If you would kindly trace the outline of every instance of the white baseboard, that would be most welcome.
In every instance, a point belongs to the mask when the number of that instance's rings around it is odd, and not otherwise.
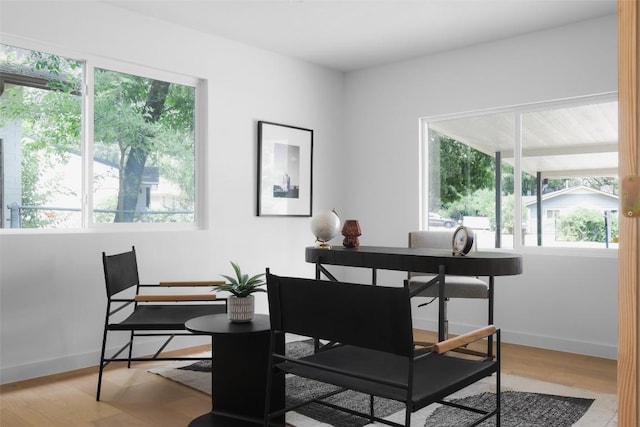
[[[5,366],[0,367],[0,384],[4,384],[71,371],[95,366],[97,371],[100,359],[100,350],[80,354],[70,355],[57,358],[31,362],[7,367]],[[176,350],[210,343],[211,337],[187,337],[170,343],[164,351]],[[134,345],[134,355],[138,356],[145,355],[154,354],[164,342],[163,338],[138,342]],[[113,354],[120,349],[123,344],[107,349],[107,355]]]
[[[502,342],[559,351],[616,360],[617,358],[617,346],[591,342],[526,333],[510,330],[501,326],[501,334]],[[458,334],[465,333],[482,326],[449,322],[449,332],[453,334]],[[437,321],[423,318],[414,318],[414,328],[437,331]]]
[[[100,353],[98,349],[97,351],[32,362],[7,367],[5,366],[0,367],[0,384],[5,384],[99,365]],[[502,328],[502,342],[598,357],[615,360],[617,359],[617,347],[612,345],[561,338],[523,333]],[[190,337],[187,345],[184,340],[170,344],[167,349],[172,350],[190,347],[209,343],[209,337]],[[158,340],[136,343],[136,355],[143,355],[155,353],[163,341]],[[437,321],[419,318],[414,320],[414,328],[437,331]],[[483,325],[461,324],[450,322],[449,327],[451,333],[458,334],[470,331]],[[108,349],[112,352],[117,351],[118,347]]]

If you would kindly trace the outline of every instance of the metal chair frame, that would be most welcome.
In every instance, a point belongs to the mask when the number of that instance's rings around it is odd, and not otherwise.
[[[96,396],[96,400],[100,400],[104,368],[112,362],[126,362],[129,369],[132,362],[155,361],[190,361],[211,360],[211,357],[197,357],[163,356],[165,349],[175,337],[185,336],[206,335],[190,332],[185,329],[184,322],[192,318],[208,314],[223,313],[227,312],[226,299],[218,299],[214,293],[201,294],[189,293],[174,294],[166,293],[143,294],[141,290],[158,290],[172,287],[195,288],[214,286],[225,281],[202,281],[162,282],[158,284],[141,284],[139,280],[135,247],[131,251],[113,255],[102,253],[107,299]],[[134,340],[140,337],[167,337],[153,356],[133,356]],[[129,332],[129,339],[124,345],[107,357],[107,345],[109,332]],[[116,321],[114,316],[119,313],[122,319]],[[128,349],[124,357],[119,356]]]
[[[444,337],[448,337],[448,325],[449,323],[447,309],[448,302],[452,299],[487,299],[487,325],[494,324],[494,276],[488,276],[488,283],[478,279],[478,284],[480,287],[480,282],[487,287],[487,291],[486,298],[476,298],[454,296],[452,297],[448,296],[443,298],[439,315],[444,318]],[[432,279],[412,289],[412,297],[426,297],[419,294],[432,287],[437,290],[439,281],[442,280],[441,275],[435,275]],[[449,233],[453,235],[452,231],[442,232],[444,231],[415,231],[409,232],[408,239],[408,247],[413,248],[420,248],[425,247],[437,249],[449,249],[449,247],[429,246],[416,245],[412,236],[421,233]],[[410,283],[412,277],[425,275],[421,273],[413,273],[409,272],[407,281],[404,284]],[[444,282],[456,279],[444,274]],[[437,296],[430,296],[433,298],[441,298],[438,294]],[[419,304],[419,308],[429,303]],[[476,250],[476,243],[474,243],[473,249]],[[422,343],[427,345],[430,343]]]
[[[265,405],[264,426],[274,425],[271,421],[289,411],[311,403],[316,403],[376,422],[394,426],[410,426],[411,413],[433,403],[438,403],[480,414],[480,418],[472,421],[468,426],[475,426],[492,417],[496,418],[496,425],[500,426],[500,331],[492,325],[435,344],[429,353],[414,351],[409,288],[361,285],[309,279],[282,277],[267,274],[267,284],[271,322],[271,341]],[[338,386],[338,390],[273,411],[269,409],[271,382],[277,375],[291,374]],[[496,404],[494,409],[487,411],[450,402],[446,398],[453,393],[495,373],[496,383]],[[294,358],[274,351],[278,334],[291,333],[339,343],[321,349],[309,356]],[[455,357],[450,351],[478,340],[495,335],[496,355],[475,359]],[[328,402],[323,399],[348,390],[354,390],[370,396],[369,413],[361,412]],[[390,399],[404,403],[406,409],[404,424],[381,418],[374,413],[374,397]]]

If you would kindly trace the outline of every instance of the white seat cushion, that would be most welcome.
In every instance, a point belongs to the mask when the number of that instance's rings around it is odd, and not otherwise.
[[[445,298],[479,298],[484,299],[488,298],[488,285],[483,281],[474,277],[465,276],[445,275]],[[410,289],[413,290],[437,277],[433,275],[425,275],[423,276],[414,276],[410,278],[409,283]],[[439,293],[438,285],[434,284],[421,292],[414,296],[427,297],[438,297]]]
[[[446,275],[445,279],[446,287],[446,298],[477,298],[484,299],[488,298],[488,285],[483,281],[475,277]],[[409,233],[409,247],[414,248],[427,248],[450,249],[454,230],[445,230],[443,231],[414,231]],[[409,283],[411,290],[413,290],[436,277],[435,275],[423,275],[420,273],[409,273],[410,278]],[[422,297],[438,297],[438,285],[433,285],[416,295]]]

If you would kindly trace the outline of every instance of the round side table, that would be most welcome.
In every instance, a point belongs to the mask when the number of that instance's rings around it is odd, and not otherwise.
[[[229,321],[226,314],[215,314],[194,318],[185,323],[186,329],[195,332],[212,335],[213,364],[212,383],[212,411],[197,418],[190,423],[189,427],[217,426],[236,427],[262,425],[263,419],[269,357],[270,331],[269,315],[256,315],[250,323],[234,323]],[[284,377],[273,377],[271,408],[283,408],[285,399]],[[284,336],[276,341],[276,351],[284,353]],[[283,417],[281,425],[285,426]]]

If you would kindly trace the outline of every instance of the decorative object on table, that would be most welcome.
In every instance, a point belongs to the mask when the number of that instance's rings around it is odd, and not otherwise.
[[[469,253],[469,252],[473,246],[474,240],[474,235],[473,230],[467,227],[463,226],[459,226],[454,232],[452,240],[452,247],[453,255],[458,255],[463,256]]]
[[[332,246],[328,243],[332,239],[339,233],[340,227],[340,220],[334,208],[334,210],[328,211],[321,211],[313,216],[311,222],[311,229],[316,239],[316,247],[329,249]]]
[[[258,149],[257,216],[311,216],[312,190],[312,168],[313,130],[292,126],[262,121],[258,121]]]
[[[345,220],[344,225],[342,229],[342,235],[344,236],[343,245],[348,248],[353,248],[359,246],[359,237],[362,233],[358,220]]]
[[[248,322],[253,319],[255,312],[255,306],[253,293],[258,292],[266,292],[266,290],[259,287],[266,283],[261,279],[266,273],[262,273],[251,277],[247,274],[243,274],[238,264],[231,261],[234,270],[236,275],[235,277],[224,275],[220,275],[230,282],[221,285],[217,285],[217,290],[222,291],[227,291],[232,294],[228,299],[227,316],[230,321],[238,323]]]

